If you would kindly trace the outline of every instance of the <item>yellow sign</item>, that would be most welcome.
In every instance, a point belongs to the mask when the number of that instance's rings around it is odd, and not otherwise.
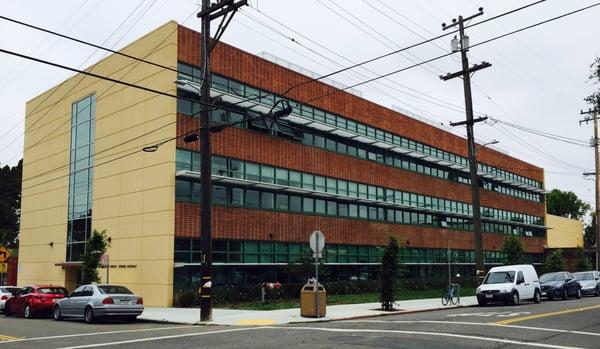
[[[10,251],[6,248],[4,246],[0,245],[0,263],[4,263],[11,255]]]
[[[0,274],[7,273],[8,271],[8,263],[0,263]]]

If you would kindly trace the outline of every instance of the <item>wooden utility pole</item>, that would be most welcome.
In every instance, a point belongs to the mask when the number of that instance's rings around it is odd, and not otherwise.
[[[592,120],[594,127],[594,136],[592,141],[593,143],[595,159],[595,206],[596,218],[595,261],[595,270],[599,270],[599,259],[600,237],[600,226],[599,222],[600,214],[600,183],[599,179],[600,175],[600,160],[598,148],[599,147],[598,130],[598,109],[590,109],[587,111],[581,111],[580,115],[594,115],[591,117],[587,116],[583,119],[579,121],[580,125],[585,122],[586,124]],[[589,175],[592,173],[584,173],[584,175]]]
[[[201,43],[200,47],[202,76],[200,92],[200,100],[202,107],[200,118],[199,150],[201,154],[201,172],[200,179],[201,185],[200,222],[201,261],[202,275],[200,289],[201,306],[200,311],[200,320],[204,322],[212,320],[212,263],[211,196],[212,192],[211,167],[211,158],[210,137],[211,133],[210,124],[210,110],[207,106],[212,104],[210,96],[210,53],[220,38],[238,8],[247,4],[247,0],[241,0],[237,2],[230,0],[225,0],[212,4],[210,0],[202,0],[202,10],[196,16],[201,19]],[[223,19],[213,40],[210,36],[210,20],[225,16],[232,12],[227,20]]]
[[[485,273],[483,246],[483,239],[481,225],[480,198],[479,191],[479,178],[477,172],[476,152],[473,127],[475,123],[483,121],[488,118],[480,118],[474,119],[473,114],[472,95],[471,91],[470,74],[474,72],[491,66],[491,64],[486,62],[469,67],[467,52],[469,48],[469,39],[464,32],[464,22],[470,20],[483,14],[483,8],[479,8],[479,12],[466,18],[459,16],[458,19],[453,19],[453,23],[449,25],[442,24],[443,31],[458,25],[459,29],[460,39],[454,38],[452,42],[452,48],[454,52],[460,51],[462,60],[462,70],[454,73],[450,73],[439,77],[445,81],[458,77],[462,77],[463,82],[466,116],[466,121],[451,123],[451,126],[466,125],[469,162],[470,181],[473,211],[474,250],[475,250],[476,277]]]

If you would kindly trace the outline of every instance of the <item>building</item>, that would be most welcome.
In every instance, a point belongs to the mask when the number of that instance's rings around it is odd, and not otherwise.
[[[441,278],[446,275],[448,256],[459,272],[472,276],[474,262],[470,196],[465,139],[346,92],[315,99],[336,89],[317,81],[288,92],[287,96],[295,111],[276,125],[257,120],[243,123],[213,135],[213,257],[216,283],[251,283],[284,278],[287,265],[306,251],[309,234],[316,229],[323,231],[327,240],[327,260],[330,277],[342,279],[372,277],[376,271],[377,247],[386,244],[391,234],[398,236],[405,246],[403,258],[413,278]],[[110,240],[110,281],[124,284],[143,295],[147,305],[171,305],[174,289],[195,289],[199,280],[199,156],[196,143],[185,143],[181,136],[200,127],[194,115],[200,108],[185,99],[177,99],[87,76],[76,75],[27,103],[19,274],[19,284],[42,282],[64,284],[71,289],[79,282],[79,259],[91,229],[106,230]],[[500,248],[507,233],[521,236],[532,263],[542,261],[546,238],[543,169],[497,151],[482,147],[478,152],[482,182],[481,196],[486,264],[501,264]],[[212,93],[216,103],[238,112],[216,109],[210,114],[215,123],[238,121],[246,114],[266,113],[289,86],[306,81],[306,76],[231,46],[219,43],[212,54]],[[199,80],[199,34],[172,21],[122,49],[125,53],[178,69],[178,73],[113,54],[87,69],[95,73],[184,97],[197,98],[192,88],[175,88],[174,79]],[[156,152],[141,152],[141,148],[162,142]]]
[[[547,252],[549,253],[554,250],[560,249],[567,262],[568,271],[576,271],[575,267],[577,256],[577,249],[584,247],[583,234],[583,224],[580,220],[567,218],[555,215],[547,214],[546,217],[546,223],[548,228],[547,235]]]

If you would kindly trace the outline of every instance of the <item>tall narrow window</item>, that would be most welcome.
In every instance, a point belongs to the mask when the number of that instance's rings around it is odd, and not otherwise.
[[[93,177],[96,99],[95,95],[90,95],[72,104],[71,125],[70,163],[69,182],[68,209],[67,242],[66,261],[79,261],[85,250],[85,245],[91,234],[92,206],[92,189]]]

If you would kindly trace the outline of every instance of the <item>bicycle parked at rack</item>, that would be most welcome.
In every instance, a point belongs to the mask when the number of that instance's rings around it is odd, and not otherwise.
[[[443,306],[447,306],[449,304],[456,305],[460,303],[459,286],[457,283],[451,283],[447,290],[443,293],[441,300]]]

